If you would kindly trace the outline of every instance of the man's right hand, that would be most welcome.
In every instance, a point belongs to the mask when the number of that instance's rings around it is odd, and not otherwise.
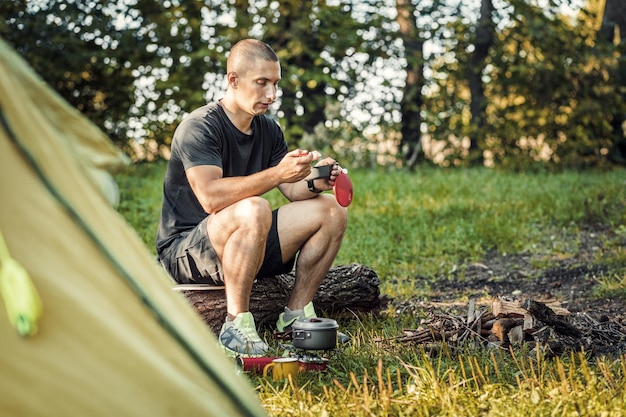
[[[307,177],[311,171],[311,162],[318,160],[322,155],[317,151],[310,152],[307,150],[297,149],[287,153],[278,166],[282,178],[284,183],[292,183],[300,181]]]

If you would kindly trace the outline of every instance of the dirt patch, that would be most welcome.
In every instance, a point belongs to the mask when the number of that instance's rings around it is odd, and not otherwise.
[[[437,352],[440,339],[459,346],[471,339],[473,343],[496,344],[503,347],[517,334],[516,346],[527,342],[549,354],[556,355],[572,350],[583,350],[592,354],[616,356],[626,354],[626,298],[600,296],[600,281],[609,277],[624,277],[626,266],[621,262],[608,263],[609,259],[615,260],[616,250],[622,250],[626,245],[626,236],[618,236],[606,227],[586,228],[572,237],[566,234],[549,237],[556,250],[539,250],[534,253],[506,254],[491,252],[480,262],[465,263],[454,267],[449,273],[429,285],[428,296],[407,300],[392,300],[391,305],[396,313],[411,313],[422,317],[416,329],[405,329],[394,341],[421,343]],[[564,315],[553,323],[546,322],[543,317],[538,320],[536,315],[525,307],[545,303],[567,310]],[[523,314],[518,310],[512,315],[494,313],[493,300],[501,300],[522,306]],[[503,323],[512,325],[501,332],[493,330]],[[562,327],[574,329],[575,334],[563,333]],[[488,323],[494,326],[487,330]]]
[[[611,298],[598,296],[599,280],[607,277],[616,271],[602,263],[602,254],[609,249],[607,245],[622,247],[626,246],[626,238],[614,235],[610,229],[603,226],[588,227],[573,236],[553,236],[551,240],[558,243],[562,249],[559,255],[534,254],[528,253],[514,254],[488,253],[484,260],[456,266],[449,274],[441,277],[431,288],[428,299],[391,301],[397,312],[418,307],[422,308],[429,304],[446,310],[462,310],[468,299],[473,298],[479,303],[487,304],[494,298],[524,299],[529,298],[541,301],[559,301],[563,307],[574,313],[578,312],[586,313],[595,318],[606,316],[622,321],[626,320],[626,299],[618,297]],[[623,273],[625,268],[621,267],[618,272]]]

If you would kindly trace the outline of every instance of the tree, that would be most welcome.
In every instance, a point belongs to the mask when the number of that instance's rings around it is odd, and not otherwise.
[[[298,144],[305,132],[311,133],[317,124],[323,122],[327,98],[327,91],[333,83],[331,76],[331,62],[320,57],[320,50],[332,51],[333,39],[338,36],[335,31],[339,28],[331,23],[337,18],[332,12],[327,16],[319,16],[322,12],[315,2],[285,1],[279,3],[273,17],[274,24],[266,28],[265,40],[275,48],[281,59],[281,64],[286,77],[281,83],[282,94],[281,101],[281,111],[286,127],[288,138],[292,144]],[[323,18],[329,16],[330,22]]]
[[[270,43],[279,53],[283,67],[280,107],[276,114],[291,147],[304,145],[331,152],[378,152],[363,137],[367,126],[381,127],[375,135],[368,132],[368,140],[394,144],[406,166],[413,167],[421,155],[443,165],[464,165],[485,155],[489,163],[520,167],[537,162],[571,166],[595,165],[609,159],[626,162],[623,128],[626,113],[624,44],[624,2],[612,0],[590,0],[576,21],[560,14],[560,0],[531,1],[525,0],[482,0],[480,4],[455,0],[397,0],[328,1],[324,0],[267,2],[260,0],[184,0],[119,2],[107,0],[0,1],[0,32],[53,88],[107,132],[128,154],[142,160],[166,155],[175,127],[189,111],[223,94],[226,52],[242,37],[255,37]],[[425,143],[435,143],[437,152],[428,156],[422,152]],[[351,158],[364,164],[366,158]]]
[[[411,0],[396,0],[397,20],[399,27],[399,34],[404,46],[404,55],[406,62],[406,79],[400,109],[402,117],[401,132],[402,137],[400,146],[408,168],[413,168],[418,159],[421,149],[421,128],[422,120],[421,113],[423,104],[422,91],[424,84],[424,65],[423,48],[424,42],[419,33],[415,20],[416,9]]]
[[[493,44],[495,35],[495,24],[493,20],[493,16],[494,8],[492,0],[481,0],[480,15],[476,25],[474,42],[473,43],[474,50],[470,55],[468,65],[468,83],[471,96],[470,107],[471,116],[470,141],[470,163],[483,164],[482,152],[479,143],[478,135],[484,134],[484,130],[486,122],[487,99],[485,95],[482,78],[483,73],[485,70],[485,61]]]
[[[605,4],[599,36],[600,39],[608,43],[619,44],[626,39],[626,32],[624,29],[626,26],[626,3],[619,0],[605,0]]]
[[[509,0],[512,8],[510,14],[512,24],[499,34],[497,49],[491,59],[494,69],[490,74],[491,80],[488,93],[492,96],[488,111],[495,134],[491,139],[489,150],[497,162],[511,166],[524,167],[537,162],[551,162],[553,166],[585,167],[602,163],[611,144],[612,129],[609,122],[611,109],[623,107],[608,74],[606,53],[594,48],[594,35],[583,22],[595,18],[587,11],[578,22],[559,14],[557,1],[540,8],[523,0]]]
[[[560,13],[558,1],[549,1],[541,5],[523,0],[505,0],[494,11],[494,40],[481,68],[484,93],[484,128],[478,133],[472,111],[472,102],[478,94],[473,92],[468,80],[460,76],[468,72],[476,56],[467,51],[477,52],[470,36],[472,11],[459,4],[456,14],[450,12],[440,42],[443,51],[428,64],[433,74],[427,88],[433,93],[426,97],[428,132],[442,148],[438,155],[439,163],[459,165],[470,163],[471,137],[479,147],[489,163],[524,169],[533,164],[580,167],[602,163],[612,142],[611,112],[624,106],[612,80],[606,77],[611,71],[607,64],[609,57],[603,52],[593,48],[594,37],[583,22],[594,18],[587,12],[578,22]]]
[[[130,153],[138,153],[137,159],[151,159],[167,153],[175,129],[183,116],[212,99],[218,98],[222,91],[226,65],[225,53],[241,35],[241,30],[236,26],[236,22],[249,24],[249,19],[242,14],[237,14],[235,22],[220,20],[219,16],[232,14],[231,6],[218,0],[155,2],[151,0],[140,0],[135,6],[136,13],[140,16],[140,41],[136,46],[153,52],[153,59],[134,72],[142,87],[135,92],[139,98],[130,115],[137,120],[139,132],[129,143],[138,145]],[[245,8],[247,3],[239,0],[235,3],[240,7]]]
[[[615,71],[615,84],[616,90],[622,91],[626,91],[626,2],[619,0],[606,0],[602,19],[602,23],[598,35],[598,43],[613,50],[616,56],[617,61]],[[610,152],[610,156],[613,160],[622,164],[626,164],[626,139],[623,125],[626,121],[626,117],[622,110],[613,114],[612,125],[614,132],[614,143]],[[622,93],[620,97],[622,101],[626,101],[626,94]]]
[[[0,2],[0,15],[4,17],[0,23],[0,35],[20,53],[52,87],[70,103],[107,131],[114,140],[125,138],[128,128],[127,115],[134,102],[134,70],[150,59],[150,54],[141,48],[135,48],[137,38],[135,29],[116,27],[115,17],[117,10],[105,1],[93,1],[87,2],[50,0],[45,2],[10,1]],[[127,17],[128,26],[132,25],[135,16],[131,13]]]
[[[355,7],[352,2],[338,2],[331,6],[324,0],[305,2],[294,0],[275,2],[276,8],[266,8],[264,16],[265,22],[263,39],[275,48],[281,59],[284,77],[280,84],[282,92],[279,116],[284,125],[287,138],[292,145],[298,145],[305,134],[313,134],[316,126],[328,122],[328,112],[338,104],[346,103],[358,94],[356,86],[366,80],[368,69],[374,61],[392,49],[390,35],[386,28],[386,17],[380,13],[379,1],[373,1],[366,7]],[[344,113],[330,116],[350,118]]]

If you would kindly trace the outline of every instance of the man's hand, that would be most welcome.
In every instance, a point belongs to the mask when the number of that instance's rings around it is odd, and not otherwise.
[[[339,175],[342,171],[340,166],[336,162],[333,158],[324,158],[317,163],[316,166],[320,166],[331,165],[332,167],[329,178],[321,178],[314,180],[315,187],[319,190],[325,191],[333,189],[334,184]]]
[[[320,160],[321,154],[317,151],[310,151],[297,149],[286,154],[282,161],[274,168],[278,169],[280,181],[279,188],[282,193],[291,201],[310,199],[317,195],[309,190],[306,179],[311,173],[311,163],[317,161],[316,167],[331,165],[330,176],[313,180],[313,184],[316,190],[323,191],[328,191],[333,189],[335,182],[342,170],[333,158],[328,157]]]
[[[310,174],[311,170],[311,162],[318,160],[321,156],[319,152],[315,151],[310,152],[306,150],[297,149],[287,153],[277,167],[280,169],[280,175],[283,183],[294,183],[302,180]]]

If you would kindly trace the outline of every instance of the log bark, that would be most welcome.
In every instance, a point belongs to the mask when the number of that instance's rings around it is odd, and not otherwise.
[[[582,332],[573,325],[559,318],[557,314],[545,304],[531,299],[528,299],[522,302],[522,307],[528,311],[532,316],[541,321],[554,328],[556,332],[562,335],[570,336],[576,338],[582,337]]]
[[[364,265],[355,263],[331,268],[313,300],[318,316],[337,318],[353,317],[356,312],[372,313],[377,314],[383,308],[387,301],[380,293],[379,287],[380,281],[376,273],[370,268]],[[294,273],[291,273],[257,280],[253,287],[250,302],[250,309],[258,326],[272,328],[286,304],[295,280]],[[188,300],[211,329],[217,334],[226,316],[226,303],[223,290],[186,290],[181,292]]]
[[[522,300],[508,301],[501,298],[492,301],[491,305],[494,317],[516,315],[522,317],[528,314],[528,309],[522,305],[523,301]],[[565,308],[561,307],[560,301],[550,301],[541,303],[551,310],[558,316],[569,316],[572,314]],[[530,305],[531,301],[524,301]]]

